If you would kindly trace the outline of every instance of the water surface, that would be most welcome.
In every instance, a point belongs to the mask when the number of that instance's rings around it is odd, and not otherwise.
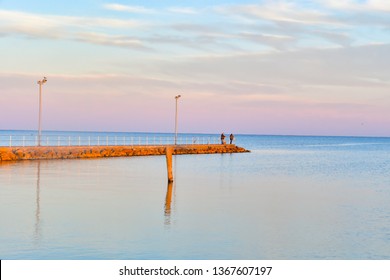
[[[174,184],[168,185],[164,157],[138,157],[83,160],[55,160],[0,163],[0,259],[390,259],[390,138],[265,136],[237,135],[237,144],[253,151],[245,154],[182,155],[174,157]]]

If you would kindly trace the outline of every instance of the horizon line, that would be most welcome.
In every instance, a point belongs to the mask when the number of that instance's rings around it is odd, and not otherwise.
[[[292,137],[345,137],[366,138],[390,138],[390,136],[366,135],[326,135],[304,134],[267,134],[245,133],[233,133],[234,135],[253,136],[266,136],[273,137],[271,136]],[[100,131],[90,130],[92,131],[86,130],[42,130],[42,132],[54,132],[77,133],[119,133],[123,134],[126,133],[149,134],[175,134],[175,132],[168,132],[134,131]],[[214,135],[220,135],[220,133],[195,132],[194,132],[178,132],[178,134],[193,134]],[[27,129],[0,129],[0,131],[21,131],[36,132],[39,130]],[[230,134],[231,132],[227,133]],[[225,132],[220,132],[223,133]]]

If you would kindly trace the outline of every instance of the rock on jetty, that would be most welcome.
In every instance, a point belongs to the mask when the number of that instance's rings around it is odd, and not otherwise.
[[[190,154],[203,154],[226,153],[237,153],[250,152],[245,149],[232,144],[220,145],[222,144],[200,144],[198,145],[146,146],[63,146],[17,147],[0,147],[0,161],[34,160],[37,159],[65,159],[88,158],[116,157],[139,156],[165,155],[166,148],[171,146],[173,155]]]

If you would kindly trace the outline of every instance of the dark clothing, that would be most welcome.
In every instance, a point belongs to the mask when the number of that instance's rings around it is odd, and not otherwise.
[[[221,144],[225,144],[225,136],[222,132],[221,137]]]
[[[232,144],[234,139],[234,135],[232,134],[230,134],[230,144]]]

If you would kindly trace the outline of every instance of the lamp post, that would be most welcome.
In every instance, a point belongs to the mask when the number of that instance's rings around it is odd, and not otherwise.
[[[175,139],[174,144],[177,145],[177,125],[178,109],[178,100],[181,96],[182,95],[179,95],[175,96],[176,103],[175,118]]]
[[[46,83],[47,82],[47,78],[45,76],[43,79],[38,81],[37,83],[39,84],[39,116],[38,133],[38,146],[41,146],[41,116],[42,98],[42,85]]]

